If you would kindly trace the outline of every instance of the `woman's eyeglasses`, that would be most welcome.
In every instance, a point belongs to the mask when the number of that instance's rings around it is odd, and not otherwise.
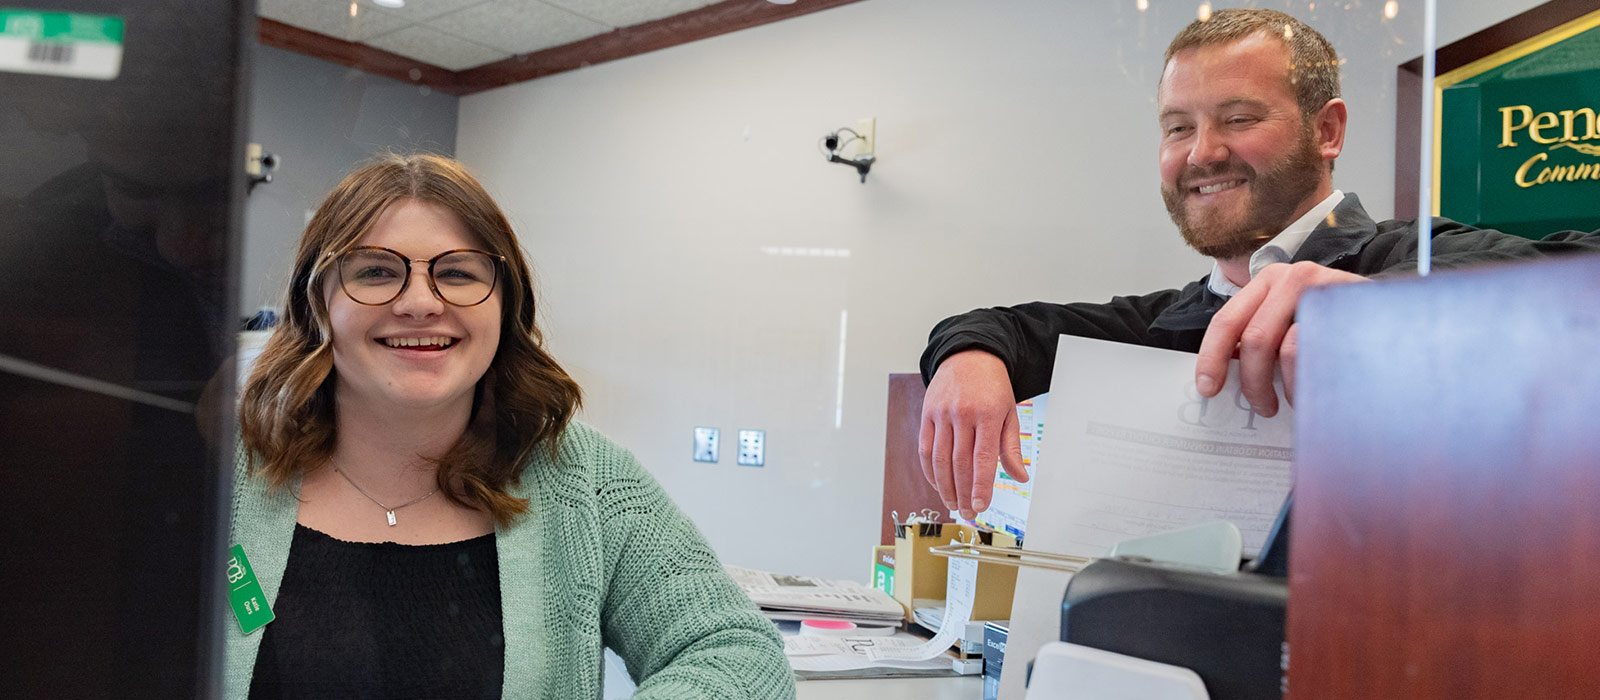
[[[501,264],[505,262],[505,257],[478,250],[460,249],[445,251],[429,259],[410,259],[393,250],[375,246],[359,246],[338,254],[336,265],[341,287],[348,297],[359,304],[374,306],[385,305],[400,297],[408,287],[413,263],[426,263],[429,288],[436,298],[455,306],[470,307],[485,302],[495,289]]]

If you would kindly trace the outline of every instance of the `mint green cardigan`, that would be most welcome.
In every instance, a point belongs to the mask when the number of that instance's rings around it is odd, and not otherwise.
[[[704,538],[631,454],[589,426],[574,422],[565,432],[553,462],[545,450],[537,450],[512,494],[530,499],[530,510],[510,526],[496,531],[505,648],[503,698],[600,698],[605,646],[619,653],[638,685],[634,698],[793,698],[795,684],[778,634],[724,571]],[[237,461],[232,506],[232,543],[242,544],[269,602],[275,603],[286,565],[298,508],[294,487],[271,491],[263,478],[249,476],[242,449]],[[224,697],[246,699],[263,629],[244,636],[230,619],[224,662]]]

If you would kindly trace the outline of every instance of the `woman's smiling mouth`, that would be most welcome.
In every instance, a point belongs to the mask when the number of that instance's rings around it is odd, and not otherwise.
[[[378,342],[392,348],[398,348],[422,350],[442,350],[457,342],[457,338],[446,336],[430,336],[428,337],[391,337],[374,339]]]

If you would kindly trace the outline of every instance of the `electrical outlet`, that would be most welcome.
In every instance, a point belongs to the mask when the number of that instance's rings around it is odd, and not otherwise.
[[[875,125],[875,118],[869,117],[858,120],[854,129],[860,139],[855,144],[853,156],[857,159],[865,155],[874,155],[876,146]]]
[[[694,444],[693,459],[697,462],[703,462],[714,463],[718,461],[719,453],[719,429],[712,427],[694,427]]]
[[[764,466],[764,431],[756,430],[740,429],[739,434],[738,457],[738,464],[745,466]]]

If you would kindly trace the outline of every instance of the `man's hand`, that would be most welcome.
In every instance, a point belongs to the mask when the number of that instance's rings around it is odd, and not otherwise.
[[[963,518],[971,519],[988,507],[992,494],[997,460],[1002,462],[1007,473],[1016,481],[1025,482],[1029,477],[1022,465],[1018,423],[1012,389],[1005,365],[998,357],[980,350],[968,350],[951,355],[940,364],[928,387],[923,404],[919,454],[925,478],[937,488],[947,509],[960,511]]]
[[[1244,395],[1256,413],[1269,418],[1278,412],[1278,404],[1273,382],[1275,368],[1281,367],[1286,398],[1292,405],[1297,347],[1297,330],[1294,317],[1301,294],[1310,287],[1363,281],[1367,278],[1308,262],[1289,264],[1278,263],[1267,266],[1213,316],[1202,342],[1196,366],[1196,387],[1203,396],[1214,397],[1226,381],[1229,361],[1237,347],[1240,364],[1240,380]]]

